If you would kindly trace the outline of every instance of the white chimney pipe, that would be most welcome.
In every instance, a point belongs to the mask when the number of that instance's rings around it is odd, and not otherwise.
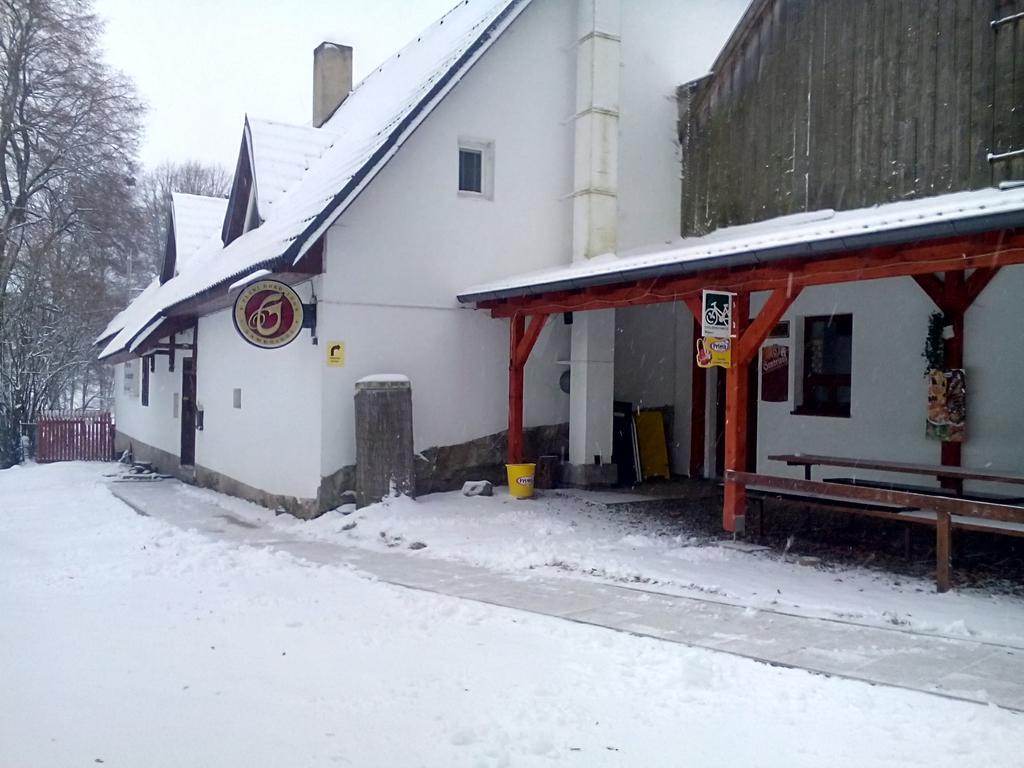
[[[335,112],[347,98],[352,89],[353,83],[352,67],[353,59],[353,49],[349,46],[324,41],[314,51],[313,113],[312,125],[317,128],[321,127]]]

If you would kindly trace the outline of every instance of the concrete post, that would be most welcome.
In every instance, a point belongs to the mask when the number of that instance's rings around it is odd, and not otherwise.
[[[415,497],[415,480],[413,454],[413,430],[411,385],[407,377],[389,374],[365,377],[357,382],[355,388],[356,465],[356,485],[357,507],[363,507],[377,502],[393,493]]]
[[[566,468],[564,480],[570,485],[613,485],[617,478],[615,465],[611,464],[614,368],[615,311],[610,309],[575,313],[572,329],[569,460],[570,466]]]

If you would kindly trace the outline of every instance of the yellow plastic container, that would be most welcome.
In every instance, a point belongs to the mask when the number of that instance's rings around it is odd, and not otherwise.
[[[536,464],[532,463],[506,465],[509,488],[511,496],[518,499],[532,498],[534,491],[534,483]]]

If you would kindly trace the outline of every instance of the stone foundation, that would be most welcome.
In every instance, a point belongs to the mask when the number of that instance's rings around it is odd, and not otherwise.
[[[245,499],[274,510],[282,509],[300,519],[312,519],[323,513],[316,499],[307,499],[274,494],[258,489],[215,471],[196,465],[195,470],[195,485],[207,488],[223,493]]]
[[[127,449],[131,454],[133,461],[150,463],[156,471],[174,476],[183,481],[191,483],[193,472],[192,467],[183,467],[180,463],[180,458],[176,455],[150,445],[118,431],[115,431],[114,444],[116,456],[120,457]]]
[[[428,448],[415,456],[416,495],[457,490],[466,482],[472,480],[487,480],[496,485],[507,485],[505,466],[507,451],[507,432],[500,432],[457,445]],[[568,444],[568,423],[527,429],[524,433],[524,454],[530,462],[542,455],[562,455]],[[322,479],[318,495],[319,512],[334,508],[342,503],[342,493],[355,490],[355,466],[347,466]]]
[[[431,448],[423,451],[416,456],[416,481],[418,494],[457,490],[468,480],[487,480],[496,485],[506,485],[507,432],[500,432],[457,445]],[[535,461],[541,455],[562,455],[568,444],[568,424],[561,424],[524,429],[524,455],[527,461]]]
[[[344,467],[322,478],[316,498],[299,498],[269,493],[197,464],[194,468],[182,468],[177,457],[149,446],[121,433],[115,435],[115,447],[120,452],[130,447],[136,460],[149,461],[161,472],[174,475],[187,482],[251,501],[271,509],[282,509],[301,519],[312,519],[344,503],[346,492],[354,492],[356,487],[356,469],[354,465]],[[425,450],[415,456],[416,495],[457,490],[468,480],[488,480],[496,485],[506,485],[507,432],[503,431],[454,446],[435,447]],[[568,423],[525,429],[524,434],[524,454],[528,461],[535,461],[541,454],[562,456],[568,445]]]

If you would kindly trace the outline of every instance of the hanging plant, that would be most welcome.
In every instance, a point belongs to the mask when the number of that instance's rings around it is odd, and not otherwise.
[[[926,361],[926,367],[924,375],[928,376],[929,372],[935,370],[943,370],[945,365],[945,348],[943,334],[945,323],[943,312],[933,312],[929,317],[927,333],[923,355]]]

